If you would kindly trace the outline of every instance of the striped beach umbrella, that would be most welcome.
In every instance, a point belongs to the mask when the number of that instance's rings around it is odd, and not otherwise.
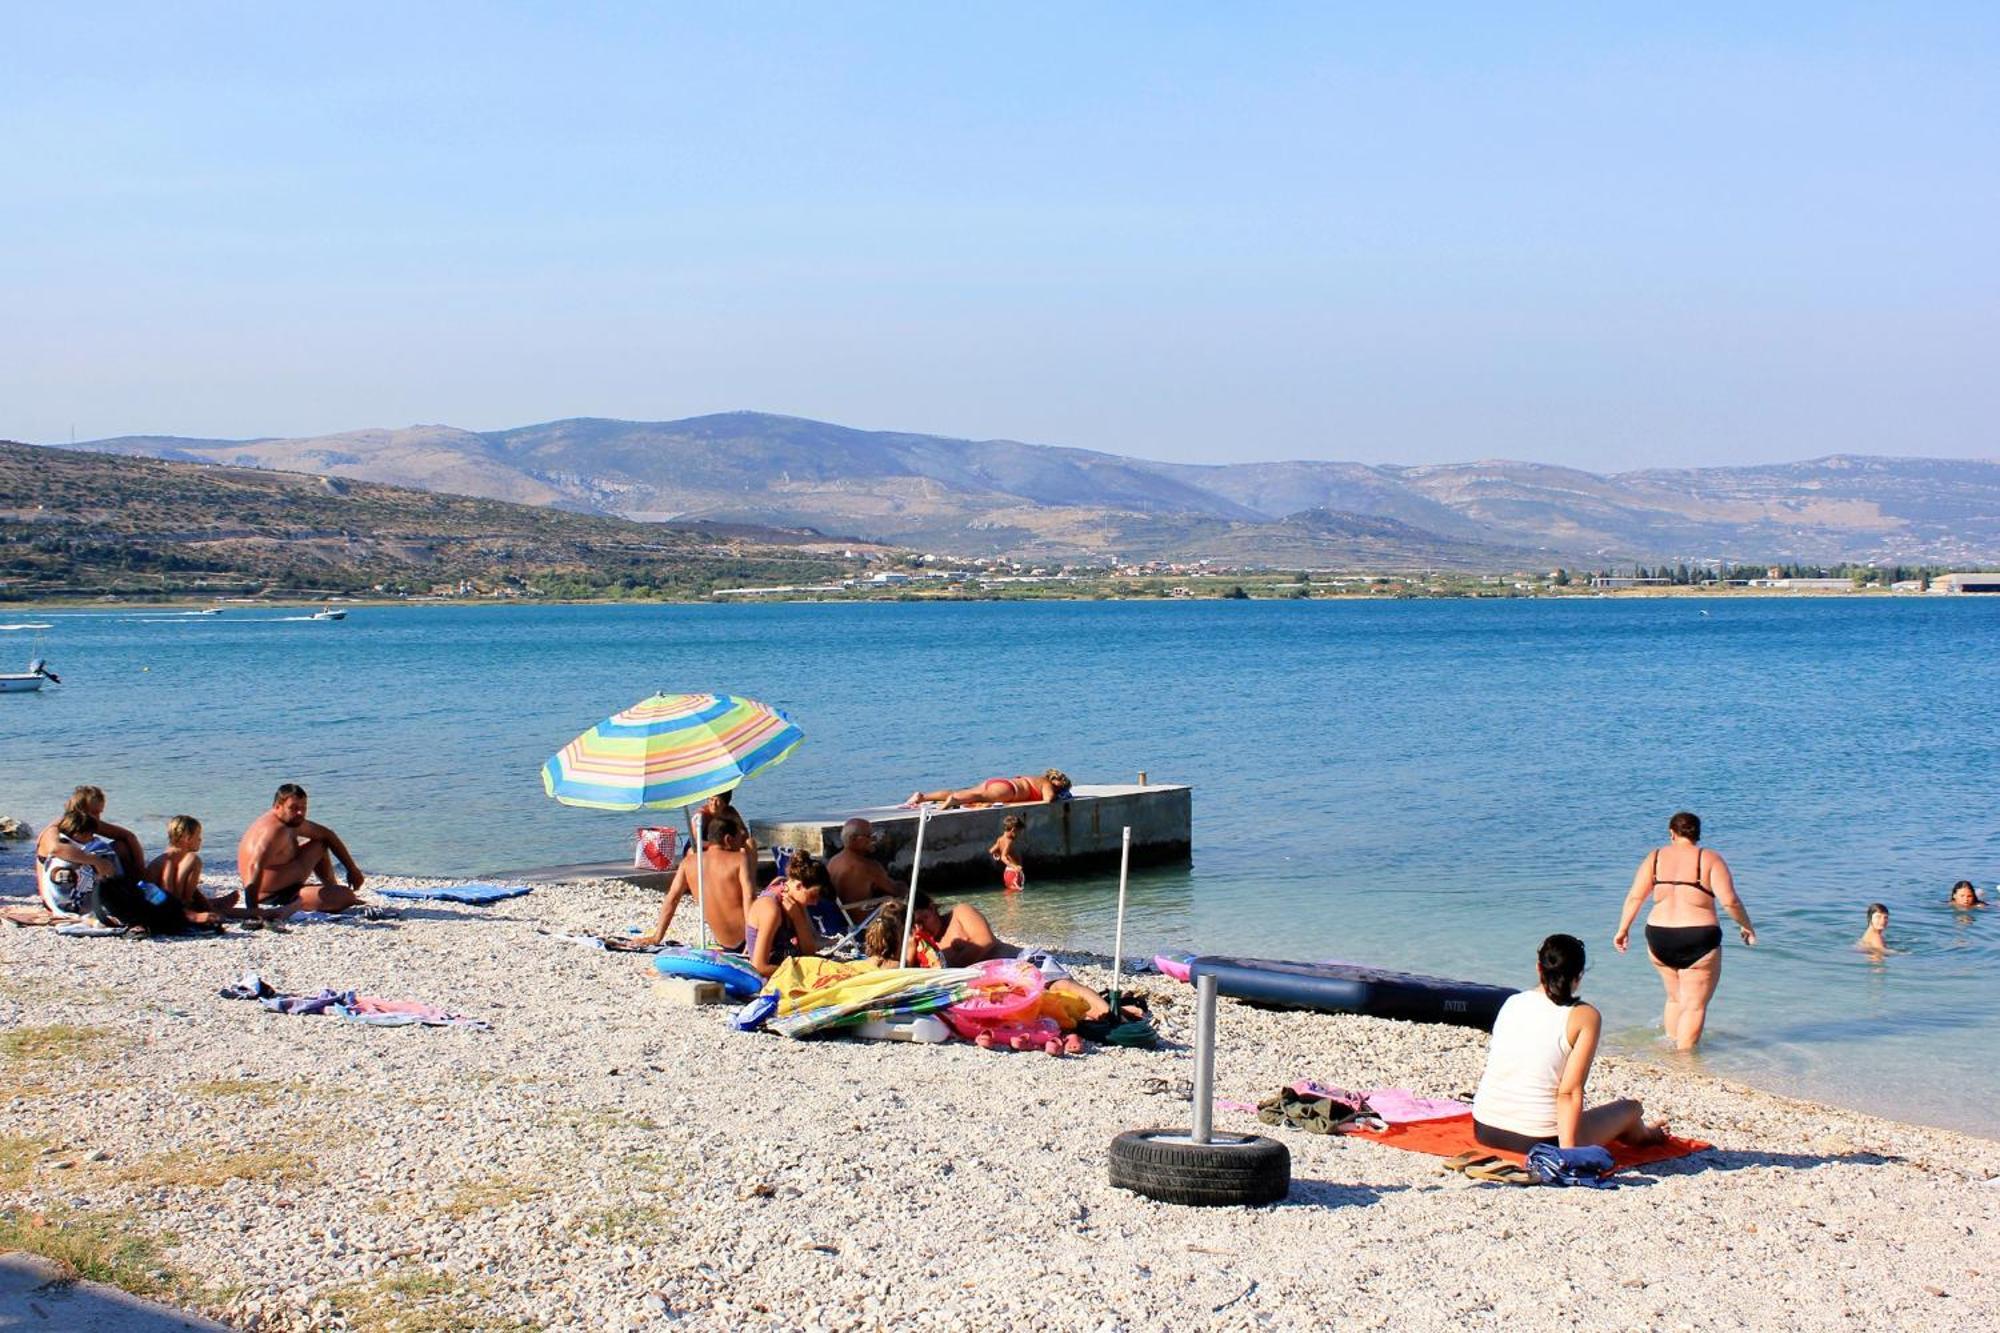
[[[564,804],[603,810],[686,807],[733,788],[748,777],[785,759],[803,739],[803,734],[785,713],[762,703],[737,696],[705,694],[657,694],[595,725],[550,758],[541,770],[546,794]]]

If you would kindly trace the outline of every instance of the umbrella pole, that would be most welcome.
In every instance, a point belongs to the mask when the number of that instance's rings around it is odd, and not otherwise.
[[[923,846],[929,814],[928,809],[920,809],[918,831],[914,850],[903,934],[897,965],[901,967],[908,965],[909,946],[914,922],[914,914]]]
[[[705,916],[704,879],[703,833],[705,817],[698,811],[693,818],[695,841],[693,852],[696,858],[695,884],[701,947],[706,950],[711,944]]]
[[[1120,1013],[1122,952],[1123,929],[1125,920],[1127,888],[1131,842],[1131,831],[1129,826],[1124,826],[1122,836],[1117,915],[1114,943],[1113,987],[1110,999],[1112,1020],[1116,1022]]]

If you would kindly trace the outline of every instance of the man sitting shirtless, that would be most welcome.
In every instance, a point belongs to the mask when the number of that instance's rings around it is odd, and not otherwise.
[[[277,789],[272,808],[257,818],[243,836],[238,848],[238,867],[243,886],[243,908],[252,917],[274,908],[280,916],[301,910],[338,914],[361,905],[357,892],[366,878],[338,835],[327,827],[307,820],[308,793],[298,784],[286,783]],[[337,856],[349,877],[344,887],[334,877],[333,860]]]
[[[867,907],[876,900],[901,894],[906,886],[893,879],[875,853],[876,844],[872,824],[866,818],[854,817],[842,825],[842,849],[826,861],[825,870],[841,904],[848,908]]]

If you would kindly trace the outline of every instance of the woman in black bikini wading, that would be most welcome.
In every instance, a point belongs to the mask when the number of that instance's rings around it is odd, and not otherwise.
[[[1630,928],[1649,895],[1653,905],[1645,929],[1646,946],[1665,988],[1664,1028],[1678,1050],[1693,1049],[1701,1039],[1708,1006],[1720,981],[1722,936],[1717,905],[1736,921],[1744,945],[1755,946],[1756,933],[1722,856],[1699,846],[1700,820],[1684,810],[1669,819],[1670,844],[1652,851],[1636,871],[1613,942],[1620,953],[1628,949]]]

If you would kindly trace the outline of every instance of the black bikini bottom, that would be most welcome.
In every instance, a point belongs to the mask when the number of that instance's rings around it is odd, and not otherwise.
[[[1553,1145],[1557,1143],[1556,1136],[1534,1137],[1482,1123],[1475,1118],[1473,1124],[1475,1141],[1483,1146],[1500,1150],[1524,1154],[1537,1145]]]
[[[1703,926],[1664,926],[1646,925],[1645,936],[1649,950],[1658,964],[1673,970],[1684,970],[1721,947],[1722,933],[1719,925]]]

